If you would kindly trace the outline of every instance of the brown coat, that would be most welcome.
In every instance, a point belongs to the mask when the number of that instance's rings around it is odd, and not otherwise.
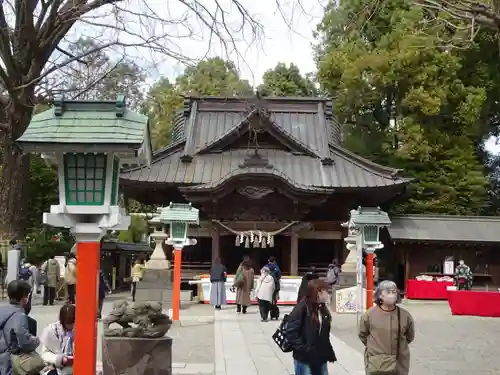
[[[254,270],[250,268],[247,270],[243,268],[241,271],[243,275],[244,284],[242,288],[237,288],[236,293],[236,303],[243,306],[250,306],[251,304],[250,292],[254,287]]]
[[[367,366],[366,359],[373,355],[384,354],[396,354],[398,325],[397,310],[386,311],[377,306],[369,309],[361,318],[358,336],[365,346],[365,369]],[[415,335],[413,318],[407,310],[400,308],[400,318],[401,332],[398,362],[398,375],[408,375],[410,363],[410,354],[409,345],[414,339]],[[371,374],[366,370],[367,375]]]

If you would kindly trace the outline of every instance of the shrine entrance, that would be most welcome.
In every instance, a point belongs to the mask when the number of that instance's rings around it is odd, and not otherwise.
[[[236,236],[230,235],[225,236],[221,236],[220,247],[220,255],[221,259],[228,269],[228,273],[232,274],[236,272],[237,268],[245,255],[249,256],[254,264],[255,272],[258,273],[262,267],[268,263],[269,257],[273,256],[275,257],[280,268],[284,274],[289,274],[290,270],[290,261],[287,256],[290,251],[290,237],[279,235],[274,238],[274,247],[254,247],[236,246]]]

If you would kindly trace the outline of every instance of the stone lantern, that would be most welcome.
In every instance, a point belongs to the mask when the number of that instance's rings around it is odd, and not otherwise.
[[[166,242],[174,247],[174,280],[173,287],[172,308],[173,320],[179,320],[180,302],[181,276],[181,265],[182,249],[186,246],[197,244],[195,239],[188,239],[187,234],[189,225],[199,225],[199,210],[193,207],[190,203],[186,204],[182,203],[171,203],[168,207],[158,209],[160,222],[164,223],[169,225],[169,231],[170,237]]]
[[[383,248],[383,244],[380,240],[380,228],[389,226],[391,221],[387,213],[383,211],[378,207],[374,208],[358,207],[358,210],[351,210],[349,222],[343,224],[343,226],[348,227],[349,232],[349,236],[344,239],[347,247],[350,251],[350,255],[355,253],[356,259],[356,274],[357,296],[357,312],[361,311],[363,304],[362,300],[363,288],[363,272],[362,261],[363,251],[367,252],[366,263],[366,308],[370,308],[373,304],[373,296],[374,282],[373,277],[374,253],[376,249]]]
[[[25,132],[15,143],[25,152],[42,154],[43,159],[57,167],[59,186],[59,204],[50,206],[50,212],[43,213],[43,223],[51,226],[68,228],[77,241],[78,276],[77,281],[77,299],[85,302],[77,304],[76,319],[76,326],[87,328],[77,330],[75,336],[75,353],[74,372],[80,375],[95,375],[96,343],[97,285],[100,266],[100,239],[109,230],[126,230],[130,224],[130,218],[118,204],[119,190],[119,172],[121,163],[150,164],[152,158],[148,117],[126,108],[124,97],[120,97],[115,101],[85,101],[56,99],[52,108],[34,116]]]

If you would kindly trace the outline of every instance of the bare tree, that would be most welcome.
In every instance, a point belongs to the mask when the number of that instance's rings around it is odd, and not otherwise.
[[[500,27],[500,0],[479,0],[475,1],[465,0],[417,0],[415,3],[422,6],[429,11],[430,14],[434,14],[437,18],[451,27],[459,29],[466,27],[470,27],[475,36],[479,27],[484,26],[498,31]],[[468,25],[461,24],[457,24],[457,21],[466,21]]]
[[[159,2],[148,0],[4,0],[0,6],[0,149],[2,157],[0,187],[0,236],[22,236],[26,200],[25,189],[29,171],[28,156],[22,155],[14,142],[27,128],[36,105],[67,89],[64,85],[58,85],[71,70],[75,63],[86,64],[86,57],[105,50],[117,56],[146,59],[153,61],[167,58],[188,64],[193,60],[189,53],[183,53],[182,42],[186,40],[208,40],[209,47],[216,42],[229,54],[237,53],[239,43],[244,39],[249,45],[263,37],[263,27],[241,0],[179,0]],[[70,51],[69,46],[82,36],[93,39],[94,46],[83,51]],[[70,90],[75,97],[83,96],[95,82],[77,88],[81,93],[75,92],[75,86]],[[282,0],[289,7],[302,9],[301,0]],[[274,0],[281,13],[283,8],[280,0]],[[102,75],[103,80],[110,73],[104,71]]]

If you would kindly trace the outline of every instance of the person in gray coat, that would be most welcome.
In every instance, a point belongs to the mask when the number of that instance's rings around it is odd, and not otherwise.
[[[9,283],[7,287],[7,291],[9,299],[9,304],[0,306],[0,344],[0,375],[11,375],[12,371],[9,350],[14,348],[18,351],[24,353],[30,353],[36,350],[40,343],[37,337],[30,334],[26,309],[28,306],[31,289],[30,285],[26,281],[18,280],[14,280]]]

